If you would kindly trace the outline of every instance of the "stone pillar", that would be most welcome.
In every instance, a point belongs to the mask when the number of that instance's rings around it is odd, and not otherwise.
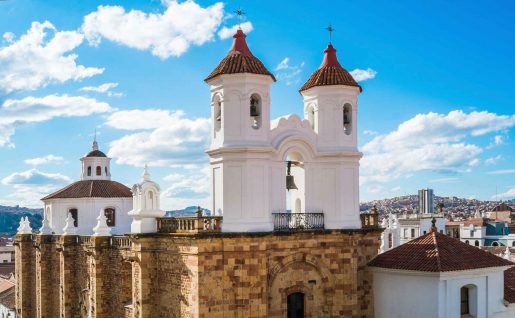
[[[113,313],[117,312],[119,305],[113,301],[116,295],[112,295],[122,292],[117,288],[118,282],[109,280],[112,279],[120,280],[120,278],[113,275],[116,269],[122,265],[120,264],[111,264],[109,257],[111,236],[97,236],[92,238],[92,254],[89,262],[90,268],[92,311],[92,317],[97,317],[97,318],[114,316]]]
[[[59,259],[56,250],[56,245],[53,240],[54,236],[50,235],[36,235],[36,259],[38,265],[36,269],[36,282],[37,304],[37,318],[54,317],[59,317]]]
[[[80,317],[80,306],[81,296],[77,279],[77,269],[78,265],[76,261],[78,247],[76,235],[62,235],[60,239],[60,246],[57,248],[60,253],[60,287],[59,291],[60,295],[60,318],[71,318]]]
[[[19,318],[31,318],[36,317],[37,306],[36,295],[36,261],[34,243],[32,234],[17,234],[15,238],[15,269],[16,283],[15,287],[16,295],[16,306],[17,310],[16,315]]]
[[[153,317],[153,305],[152,285],[156,282],[152,282],[152,272],[154,271],[152,258],[153,258],[151,250],[149,252],[151,239],[147,238],[140,238],[135,241],[133,249],[136,255],[133,264],[133,318],[140,318]]]

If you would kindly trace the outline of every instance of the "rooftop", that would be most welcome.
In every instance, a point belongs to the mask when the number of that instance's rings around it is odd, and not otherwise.
[[[118,182],[109,180],[82,180],[73,183],[41,199],[42,200],[61,198],[111,198],[132,197],[132,192],[128,187]]]
[[[468,270],[493,267],[511,266],[515,264],[509,261],[445,235],[434,230],[422,236],[377,256],[368,265],[374,267],[393,269],[427,272],[444,272]]]

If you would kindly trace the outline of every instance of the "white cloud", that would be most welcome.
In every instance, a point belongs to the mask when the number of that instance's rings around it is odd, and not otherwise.
[[[142,166],[146,163],[153,166],[191,166],[204,164],[207,160],[204,151],[208,145],[210,133],[210,120],[206,118],[198,118],[194,119],[186,118],[183,111],[172,111],[157,109],[120,111],[110,115],[106,122],[107,125],[117,129],[136,131],[110,143],[109,156],[116,158],[116,163]]]
[[[377,131],[369,130],[364,130],[363,133],[365,135],[374,136],[378,135],[378,132]]]
[[[15,37],[14,33],[10,32],[5,32],[3,35],[3,37],[6,42],[10,43],[14,42]]]
[[[51,154],[48,155],[43,157],[38,157],[24,160],[25,163],[31,165],[37,166],[38,165],[42,165],[54,162],[60,162],[64,160],[64,158],[60,156],[55,156]]]
[[[369,142],[364,145],[363,150],[365,155],[361,163],[363,175],[362,179],[363,184],[370,181],[387,182],[418,171],[431,170],[446,172],[453,172],[466,170],[479,164],[478,156],[483,150],[476,145],[465,143],[463,139],[506,129],[515,125],[515,116],[498,115],[487,111],[466,113],[460,110],[450,111],[447,115],[434,113],[420,114],[400,124],[396,130],[390,133],[376,136]]]
[[[485,160],[485,164],[490,165],[496,164],[498,161],[502,159],[502,156],[500,155],[496,155],[498,156],[488,158]]]
[[[401,188],[400,186],[397,186],[393,188],[392,187],[391,192],[398,192],[402,189]]]
[[[2,184],[7,185],[49,185],[62,184],[71,180],[68,177],[58,173],[54,173],[56,174],[42,172],[35,168],[22,172],[16,172],[6,177],[1,180]]]
[[[276,75],[276,79],[279,81],[284,81],[286,84],[288,86],[299,83],[300,79],[300,75],[304,66],[304,61],[297,65],[289,65],[290,61],[289,57],[286,57],[276,66],[275,71],[279,71]]]
[[[103,73],[104,68],[88,67],[76,64],[77,55],[70,52],[80,45],[83,41],[84,36],[76,31],[57,31],[49,21],[41,22],[33,22],[31,28],[14,43],[14,36],[3,34],[6,40],[11,42],[9,46],[0,47],[0,90],[8,93],[21,90],[33,90],[47,85],[51,83],[60,83],[70,80],[79,80]],[[53,36],[49,39],[48,31],[52,31]]]
[[[375,77],[377,74],[378,73],[374,70],[370,68],[365,69],[367,70],[357,69],[356,69],[350,72],[350,73],[357,82],[365,81],[366,80],[375,78]]]
[[[500,135],[496,135],[495,137],[494,135],[494,144],[496,145],[500,145],[504,143],[504,136]]]
[[[218,33],[219,38],[223,40],[232,37],[237,31],[240,27],[240,25],[235,25],[229,28],[225,27],[222,27]],[[252,23],[250,22],[245,22],[241,24],[241,28],[245,34],[247,34],[254,30]]]
[[[205,164],[199,169],[186,170],[174,173],[169,175],[164,178],[165,181],[171,182],[171,186],[167,187],[162,193],[162,201],[166,206],[170,206],[175,209],[182,208],[186,206],[198,205],[205,207],[210,208],[211,199],[210,170],[209,165]]]
[[[492,195],[492,199],[508,199],[515,198],[515,187],[514,187],[503,193],[493,196]]]
[[[511,174],[515,174],[515,169],[507,169],[503,170],[496,170],[488,172],[488,174],[494,175]]]
[[[13,146],[9,138],[14,134],[16,126],[26,123],[46,121],[56,117],[67,117],[88,116],[95,113],[101,113],[111,111],[111,107],[106,102],[100,102],[95,99],[81,96],[55,95],[50,95],[43,97],[26,97],[22,99],[7,99],[0,107],[0,146]]]
[[[96,11],[85,16],[82,29],[90,44],[98,45],[103,38],[133,48],[141,50],[150,50],[152,54],[163,59],[173,56],[179,56],[186,52],[191,45],[200,45],[212,40],[223,19],[223,3],[219,2],[205,8],[190,0],[185,2],[165,1],[166,10],[162,13],[148,13],[138,10],[133,10],[126,12],[122,6],[99,6]]]
[[[429,180],[429,182],[436,183],[447,183],[445,184],[452,183],[458,183],[462,181],[459,178],[455,177],[448,177],[446,178],[441,178]]]
[[[117,87],[118,85],[118,83],[105,83],[98,86],[87,86],[80,88],[80,91],[87,91],[92,92],[105,93],[112,89]]]

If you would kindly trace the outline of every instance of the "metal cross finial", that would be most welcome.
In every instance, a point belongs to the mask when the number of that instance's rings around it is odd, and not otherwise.
[[[97,130],[95,127],[94,134],[94,142],[98,141],[96,140],[97,134]]]
[[[330,23],[326,29],[328,31],[329,35],[329,42],[331,45],[332,39],[332,32],[336,31],[335,30],[332,26]]]
[[[240,31],[241,29],[241,23],[243,19],[243,17],[245,14],[241,8],[240,6],[238,9],[233,12],[238,16],[239,23],[238,24]]]

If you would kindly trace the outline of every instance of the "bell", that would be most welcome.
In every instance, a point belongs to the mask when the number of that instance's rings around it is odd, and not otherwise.
[[[291,175],[291,167],[292,163],[293,162],[289,161],[287,163],[287,169],[286,184],[286,188],[288,191],[292,189],[298,189],[294,182],[294,176]]]
[[[259,115],[259,111],[258,113],[257,106],[253,104],[250,107],[250,116],[253,117],[258,117]]]
[[[294,176],[290,175],[287,175],[286,178],[286,188],[288,191],[294,189],[298,189],[294,182]]]

